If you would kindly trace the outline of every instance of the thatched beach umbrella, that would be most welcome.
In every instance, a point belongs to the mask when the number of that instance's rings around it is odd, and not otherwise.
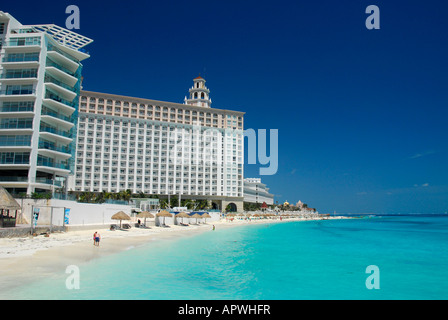
[[[197,223],[198,225],[198,220],[197,219],[202,217],[200,216],[202,215],[200,215],[197,213],[194,214],[189,217],[196,218],[196,225]]]
[[[167,211],[165,210],[163,210],[156,214],[157,217],[162,217],[164,218],[163,221],[164,226],[165,224],[165,219],[167,217],[172,217],[173,215]]]
[[[182,224],[183,222],[183,218],[189,218],[190,216],[185,212],[181,212],[175,215],[177,219],[178,218],[182,218]]]
[[[211,217],[208,213],[204,213],[202,216],[202,218],[208,219],[206,218],[211,218]],[[206,220],[205,221],[206,223]]]
[[[118,212],[111,217],[111,219],[116,220],[120,220],[120,229],[121,227],[122,220],[131,220],[130,216],[123,212],[124,211],[120,211]]]
[[[154,215],[151,213],[147,211],[143,211],[139,213],[136,215],[140,218],[144,218],[144,223],[146,226],[146,218],[154,218]]]
[[[1,186],[0,187],[0,209],[11,210],[20,210],[21,208],[20,206],[14,198]]]
[[[20,205],[17,202],[4,188],[0,186],[0,199],[1,221],[1,227],[10,226],[15,226],[15,222],[17,217],[17,210],[21,209]],[[15,211],[14,220],[11,221],[12,217],[9,215],[11,210]],[[9,219],[7,223],[5,223],[4,218],[5,218]],[[4,214],[5,210],[7,214],[5,217]]]

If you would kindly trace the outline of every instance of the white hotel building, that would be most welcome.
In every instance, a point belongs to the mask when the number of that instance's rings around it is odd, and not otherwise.
[[[244,153],[243,112],[211,108],[211,99],[203,78],[198,77],[193,80],[193,86],[189,91],[189,98],[184,100],[184,104],[160,101],[95,92],[81,91],[75,165],[75,175],[69,189],[75,192],[117,192],[128,189],[135,193],[166,195],[175,195],[184,199],[211,199],[213,207],[222,210],[229,204],[238,211],[243,210],[243,162]]]
[[[65,192],[67,177],[73,173],[73,167],[78,105],[81,82],[82,61],[90,56],[82,49],[93,40],[55,25],[23,25],[7,13],[0,11],[0,185],[13,194],[40,192]]]
[[[244,181],[244,202],[254,203],[258,203],[262,204],[264,201],[268,205],[274,205],[274,195],[269,193],[269,188],[267,188],[266,184],[262,183],[260,178],[245,178]]]

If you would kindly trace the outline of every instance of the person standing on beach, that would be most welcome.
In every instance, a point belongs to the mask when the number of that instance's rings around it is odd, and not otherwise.
[[[94,244],[95,246],[99,246],[100,238],[100,234],[96,231],[93,236],[94,242]]]
[[[215,225],[213,225],[213,230],[215,230]]]

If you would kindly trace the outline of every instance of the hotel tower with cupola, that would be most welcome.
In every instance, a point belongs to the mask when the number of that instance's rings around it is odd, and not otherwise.
[[[244,143],[243,122],[244,112],[223,109],[211,108],[210,92],[203,78],[198,77],[193,80],[193,86],[189,91],[189,99],[185,98],[184,103],[167,102],[119,95],[86,91],[81,91],[76,153],[75,176],[69,190],[76,192],[117,192],[129,189],[134,193],[162,195],[174,195],[183,199],[208,199],[213,208],[223,210],[230,205],[234,210],[243,211],[243,171]]]

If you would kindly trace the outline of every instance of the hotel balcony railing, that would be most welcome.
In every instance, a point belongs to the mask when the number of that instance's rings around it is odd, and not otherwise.
[[[11,34],[22,34],[27,33],[25,34],[34,33],[39,33],[34,30],[30,28],[18,28],[14,29],[11,29]]]
[[[16,55],[12,55],[10,54],[2,59],[2,62],[28,62],[39,61],[39,56],[37,55],[19,55],[21,56]]]
[[[0,159],[0,164],[29,164],[29,159],[13,158],[9,158],[5,159]]]
[[[23,122],[25,123],[17,122],[12,122],[0,123],[0,129],[32,129],[32,121],[28,122]]]
[[[58,96],[54,94],[52,94],[47,91],[45,95],[45,98],[48,99],[55,100],[53,101],[59,102],[73,108],[76,108],[76,104],[74,103],[61,98]]]
[[[63,153],[70,154],[71,152],[70,148],[66,146],[58,146],[48,142],[40,141],[38,145],[39,150],[40,149],[43,149],[55,151]]]
[[[30,147],[31,145],[31,136],[26,136],[30,138],[26,139],[17,139],[17,137],[24,137],[22,136],[14,136],[14,138],[10,139],[0,139],[0,147],[8,146],[9,147],[22,146],[26,146]],[[1,136],[4,137],[6,136]]]
[[[69,170],[69,166],[67,163],[55,161],[53,159],[38,157],[37,164],[37,166],[43,166],[57,168],[67,170]]]
[[[73,72],[70,70],[56,63],[51,60],[47,59],[46,63],[46,67],[54,67],[74,77],[79,78],[80,73],[79,69],[75,72]]]
[[[48,51],[54,51],[73,61],[74,62],[79,64],[79,61],[77,60],[73,57],[64,52],[53,45],[49,44],[47,48]]]
[[[49,179],[44,177],[37,177],[32,179],[33,182],[38,183],[44,184],[53,185],[57,187],[61,187],[62,186],[62,182],[61,181]],[[24,182],[28,183],[29,181],[28,177],[22,176],[0,176],[0,181],[5,182]]]
[[[8,41],[5,43],[5,47],[27,46],[40,46],[41,44],[40,37],[32,37],[30,38],[19,38]]]
[[[74,122],[74,117],[72,117],[66,116],[60,113],[53,111],[50,109],[43,107],[41,113],[43,115],[47,115],[66,121],[72,123]]]
[[[52,185],[57,187],[61,187],[62,186],[62,182],[57,180],[50,179],[43,177],[35,177],[37,178],[33,179],[35,183],[38,183]]]
[[[36,78],[37,76],[37,70],[34,72],[24,72],[18,73],[20,72],[9,73],[7,72],[0,75],[0,78],[3,79],[21,79]]]
[[[1,106],[0,108],[0,112],[34,112],[34,106]]]
[[[44,82],[49,83],[47,82],[53,83],[68,90],[75,92],[75,89],[72,87],[50,76],[46,75],[44,79]]]
[[[41,124],[40,128],[40,132],[47,132],[55,134],[69,138],[73,138],[71,137],[73,136],[71,132],[69,132],[57,129],[58,128],[51,127],[44,124]]]
[[[28,177],[12,176],[0,176],[0,181],[5,182],[5,181],[12,182],[28,182]]]
[[[35,94],[35,90],[33,89],[5,89],[7,90],[2,90],[0,91],[0,95],[28,95]]]

